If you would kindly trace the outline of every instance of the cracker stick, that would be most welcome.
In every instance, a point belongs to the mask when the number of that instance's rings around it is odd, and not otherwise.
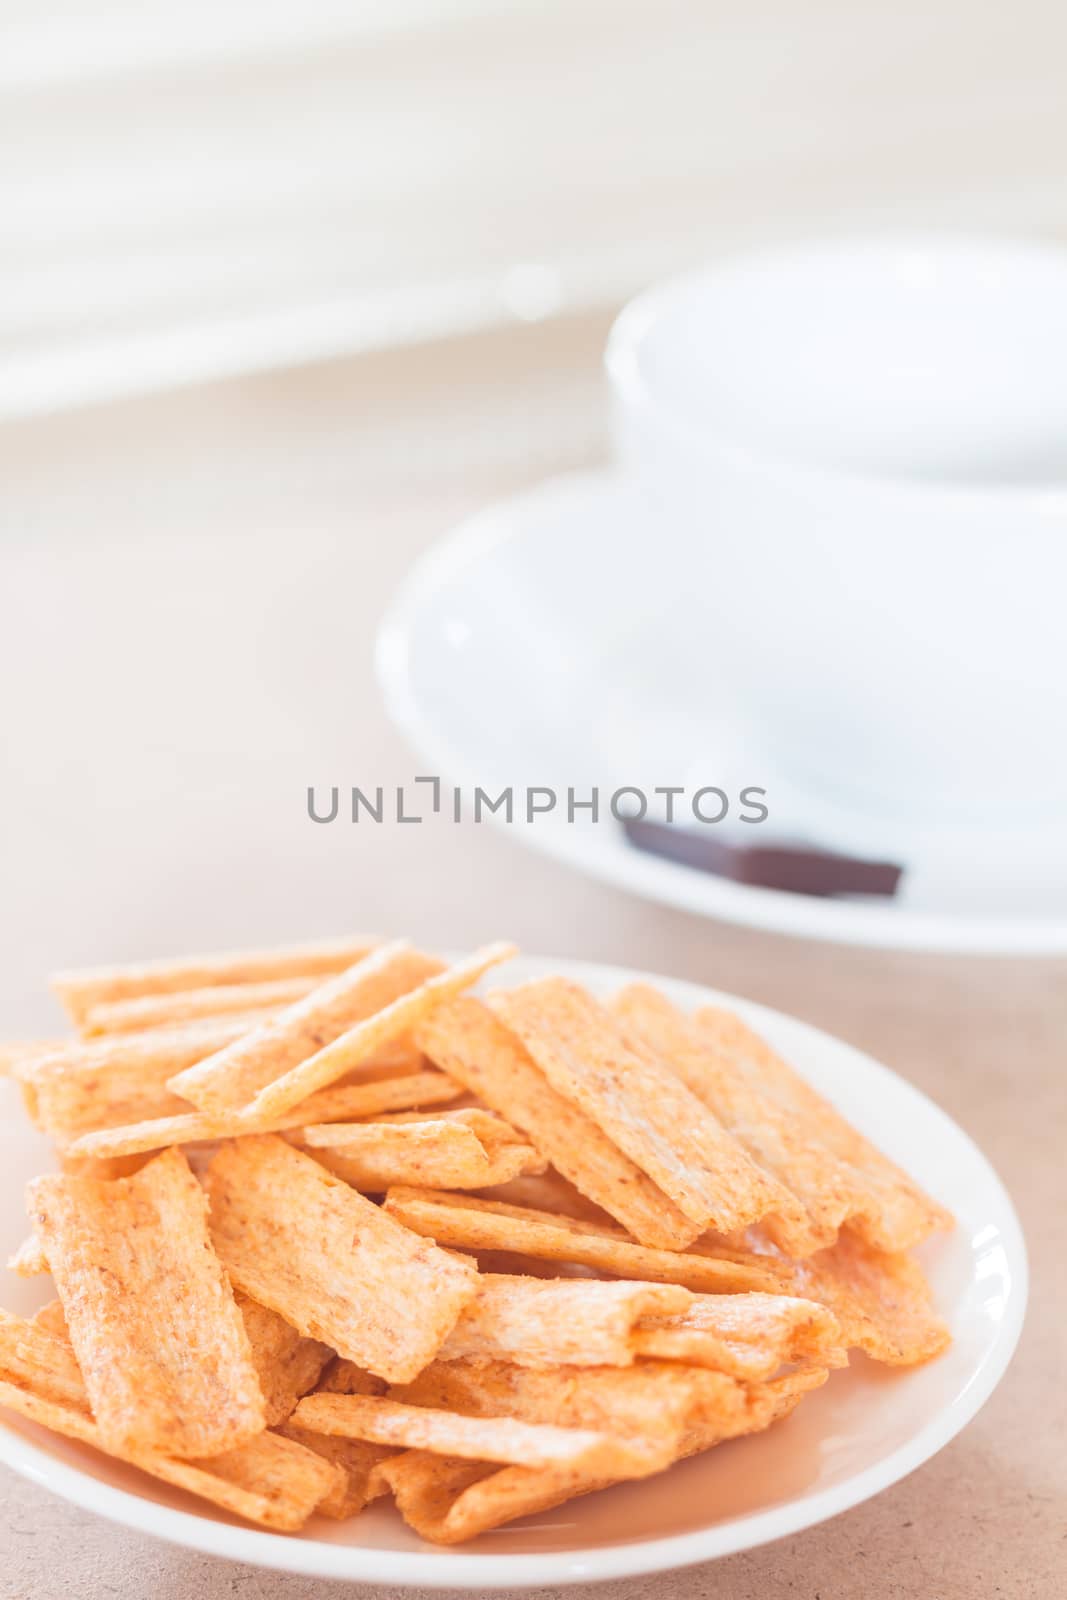
[[[732,1292],[756,1289],[774,1292],[780,1281],[770,1264],[765,1267],[754,1264],[700,1254],[654,1250],[570,1224],[573,1220],[440,1191],[397,1188],[386,1193],[385,1210],[411,1229],[446,1245],[469,1249],[510,1251],[553,1260],[579,1263],[622,1278],[679,1284],[698,1291]]]
[[[413,1029],[438,1005],[476,982],[491,967],[514,956],[516,947],[503,942],[486,946],[452,968],[429,977],[420,987],[400,995],[371,1014],[366,1013],[350,1028],[309,1058],[301,1060],[266,1084],[252,1103],[252,1111],[264,1115],[275,1115],[336,1080],[400,1034]]]
[[[71,1381],[69,1395],[57,1393],[64,1357],[61,1351],[42,1355],[45,1334],[35,1334],[28,1322],[19,1360],[14,1364],[0,1348],[0,1404],[51,1431],[110,1454],[148,1474],[248,1520],[285,1533],[297,1533],[323,1499],[339,1490],[338,1472],[329,1463],[297,1443],[267,1431],[209,1461],[179,1461],[151,1450],[124,1454],[107,1446],[89,1408],[83,1385],[79,1390],[70,1370],[72,1354],[65,1360]]]
[[[307,1156],[274,1135],[256,1135],[223,1144],[206,1174],[214,1243],[235,1285],[285,1318],[304,1335],[322,1340],[348,1359],[393,1382],[413,1376],[436,1353],[467,1302],[477,1293],[477,1271],[413,1234]]]
[[[584,1426],[650,1442],[654,1450],[648,1470],[661,1470],[683,1454],[691,1438],[731,1437],[750,1427],[750,1397],[745,1388],[722,1374],[651,1362],[638,1367],[532,1370],[501,1362],[480,1361],[436,1362],[397,1395],[418,1404],[445,1406],[464,1415],[512,1415],[532,1423],[551,1419],[572,1427]],[[490,1478],[484,1471],[453,1476],[457,1462],[443,1463],[443,1474],[424,1476],[419,1466],[427,1457],[413,1452],[384,1463],[379,1473],[394,1491],[401,1514],[427,1538],[454,1543],[496,1524],[619,1481],[615,1475],[551,1468],[510,1467]],[[487,1489],[466,1497],[465,1490],[483,1481]],[[412,1495],[412,1471],[425,1492]]]
[[[37,1059],[17,1062],[14,1070],[24,1088],[32,1092],[31,1116],[38,1127],[50,1134],[62,1145],[88,1131],[188,1110],[188,1104],[166,1087],[168,1078],[242,1036],[254,1024],[247,1018],[205,1019],[179,1027],[73,1043]]]
[[[49,1270],[46,1256],[36,1235],[30,1234],[7,1260],[7,1269],[20,1277],[27,1279],[46,1274]]]
[[[442,1069],[515,1124],[558,1172],[588,1198],[616,1218],[640,1243],[655,1248],[684,1249],[701,1231],[648,1176],[617,1147],[594,1120],[551,1087],[523,1046],[481,1001],[463,995],[436,1010],[416,1031],[416,1044]]]
[[[316,1507],[317,1513],[338,1520],[346,1520],[356,1515],[372,1500],[388,1493],[388,1485],[376,1470],[382,1463],[397,1453],[392,1447],[371,1444],[363,1440],[330,1436],[288,1421],[278,1426],[278,1433],[320,1456],[339,1470],[341,1476],[336,1486]]]
[[[702,1036],[710,1041],[721,1062],[724,1053],[745,1079],[759,1090],[755,1097],[746,1094],[745,1103],[758,1105],[761,1116],[778,1130],[784,1130],[792,1118],[796,1138],[803,1138],[829,1169],[830,1182],[851,1191],[851,1226],[860,1236],[879,1249],[904,1251],[935,1232],[955,1225],[951,1213],[923,1191],[922,1187],[861,1134],[741,1020],[716,1008],[706,1008],[696,1016]],[[795,1189],[791,1173],[785,1179]]]
[[[830,1308],[839,1323],[843,1344],[856,1347],[875,1360],[892,1365],[912,1365],[930,1360],[949,1344],[951,1336],[943,1320],[933,1310],[930,1287],[918,1262],[907,1253],[878,1250],[849,1226],[843,1227],[834,1246],[794,1265],[795,1291]]]
[[[235,1016],[252,1011],[278,1010],[307,995],[324,980],[320,975],[280,979],[269,982],[219,985],[102,1003],[92,1006],[86,1013],[80,1026],[83,1036],[150,1030],[163,1025],[172,1026],[210,1016]]]
[[[710,1449],[728,1439],[762,1431],[790,1414],[807,1394],[824,1385],[830,1373],[824,1368],[806,1366],[765,1381],[743,1385],[745,1400],[744,1414],[725,1423],[719,1418],[696,1418],[683,1435],[677,1458],[683,1459]]]
[[[520,1177],[479,1193],[478,1197],[511,1205],[523,1210],[532,1210],[560,1215],[575,1223],[588,1223],[593,1225],[588,1231],[606,1230],[609,1236],[633,1241],[633,1236],[600,1207],[586,1197],[554,1168],[549,1166],[544,1173]]]
[[[399,1126],[416,1124],[429,1121],[461,1124],[472,1129],[485,1149],[494,1149],[503,1144],[528,1144],[526,1137],[506,1119],[495,1112],[476,1105],[464,1105],[456,1108],[389,1113],[377,1119],[379,1123]]]
[[[442,968],[435,962],[400,941],[381,947],[354,966],[324,982],[306,996],[195,1067],[176,1074],[169,1087],[205,1112],[216,1115],[244,1108],[254,1100],[259,1090],[314,1054],[360,1019],[374,1014]]]
[[[118,1454],[104,1440],[93,1416],[59,1301],[53,1301],[29,1323],[0,1311],[0,1403],[68,1438],[77,1438],[163,1481],[265,1527],[294,1534],[321,1503],[345,1490],[341,1472],[305,1448],[265,1431],[238,1447],[205,1461],[177,1461],[149,1450]]]
[[[33,1326],[70,1346],[69,1333],[61,1301],[54,1299],[36,1311],[31,1319]],[[71,1354],[73,1360],[73,1350]]]
[[[274,1427],[289,1417],[298,1400],[315,1387],[324,1369],[333,1359],[333,1351],[321,1342],[304,1337],[278,1314],[238,1291],[235,1295],[249,1341],[252,1359],[264,1399],[266,1426]]]
[[[723,1427],[743,1416],[749,1401],[745,1387],[726,1375],[705,1369],[652,1361],[626,1367],[611,1366],[534,1368],[482,1357],[455,1361],[435,1360],[410,1383],[392,1388],[390,1397],[408,1403],[482,1417],[510,1416],[531,1423],[550,1423],[645,1442],[661,1466],[674,1458],[680,1441],[693,1426],[714,1421]]]
[[[11,1040],[0,1043],[0,1076],[14,1073],[17,1067],[31,1065],[38,1060],[46,1058],[65,1048],[74,1041],[65,1037]]]
[[[51,987],[75,1021],[79,1023],[90,1008],[100,1004],[221,985],[230,986],[308,976],[324,977],[345,970],[368,954],[379,941],[365,936],[264,950],[250,950],[191,956],[112,967],[61,972],[52,976]]]
[[[442,1360],[482,1357],[505,1360],[531,1367],[614,1365],[631,1365],[641,1345],[635,1335],[646,1317],[681,1319],[693,1302],[693,1296],[681,1286],[646,1283],[533,1278],[485,1273],[480,1276],[478,1297],[466,1307],[439,1354]]]
[[[62,1175],[37,1178],[28,1187],[28,1202],[36,1231],[55,1281],[102,1440],[116,1453],[155,1450],[174,1455],[207,1456],[231,1449],[264,1428],[264,1406],[245,1330],[224,1272],[210,1244],[204,1194],[179,1151],[167,1151],[131,1178],[108,1182]]]
[[[177,1145],[211,1141],[252,1132],[282,1132],[301,1127],[308,1118],[319,1124],[379,1113],[393,1108],[430,1105],[456,1098],[461,1089],[442,1073],[434,1071],[336,1087],[323,1091],[276,1118],[253,1118],[245,1113],[212,1115],[196,1111],[84,1134],[67,1147],[67,1156],[97,1159],[116,1158]]]
[[[698,1226],[725,1234],[736,1233],[783,1204],[797,1209],[794,1198],[756,1165],[720,1122],[661,1059],[626,1042],[609,1013],[578,985],[563,979],[546,979],[490,995],[488,1004],[520,1039],[556,1091],[579,1106]]]
[[[601,1218],[587,1212],[563,1213],[555,1208],[557,1197],[553,1197],[551,1206],[534,1205],[529,1198],[504,1199],[499,1189],[478,1196],[420,1189],[405,1190],[398,1186],[396,1194],[428,1196],[444,1204],[491,1213],[520,1222],[545,1222],[583,1238],[590,1235],[613,1244],[634,1245],[632,1238],[609,1218]],[[795,1276],[795,1263],[782,1258],[754,1229],[752,1247],[745,1248],[712,1234],[703,1234],[686,1254],[751,1267],[773,1278],[782,1293],[790,1292]],[[512,1183],[501,1188],[511,1192],[517,1185]],[[540,1179],[521,1181],[537,1183]]]
[[[440,1455],[531,1466],[563,1465],[622,1476],[641,1476],[656,1465],[651,1450],[601,1432],[542,1423],[528,1423],[508,1417],[474,1417],[379,1397],[317,1394],[300,1401],[294,1414],[294,1421],[324,1433],[396,1447],[422,1449]]]
[[[364,1193],[376,1195],[384,1194],[394,1183],[425,1182],[436,1169],[432,1157],[424,1163],[419,1159],[410,1164],[389,1160],[382,1162],[351,1157],[346,1151],[319,1147],[310,1151],[321,1164],[351,1186]],[[451,1183],[454,1190],[480,1189],[509,1179],[524,1170],[538,1170],[541,1161],[532,1147],[509,1145],[500,1147],[485,1159],[484,1177],[471,1171],[465,1182],[462,1172],[453,1172]]]
[[[534,1469],[514,1466],[501,1468],[411,1450],[381,1463],[375,1473],[387,1486],[404,1521],[423,1538],[444,1545],[457,1545],[500,1525],[528,1515],[552,1509],[577,1496],[607,1487],[616,1480],[565,1467]]]
[[[632,1343],[638,1354],[708,1367],[751,1382],[771,1377],[782,1364],[800,1362],[828,1367],[846,1363],[840,1349],[841,1331],[835,1317],[822,1305],[788,1295],[749,1294],[697,1296],[681,1314],[647,1316],[632,1333]]]
[[[280,1532],[298,1531],[323,1502],[342,1491],[341,1471],[317,1453],[275,1431],[267,1429],[242,1446],[201,1461],[170,1461],[165,1468],[159,1459],[136,1458],[133,1464],[187,1491],[213,1501],[240,1516]]]
[[[849,1219],[873,1243],[886,1248],[906,1248],[952,1220],[947,1213],[857,1131],[736,1016],[710,1007],[689,1020],[649,985],[633,985],[617,996],[616,1011],[629,1027],[666,1056],[695,1093],[719,1115],[757,1159],[798,1197],[805,1215],[799,1220],[783,1212],[763,1223],[768,1235],[791,1255],[806,1255],[833,1242],[839,1227]]]
[[[369,1443],[365,1441],[331,1436],[297,1424],[291,1418],[280,1430],[338,1466],[344,1475],[344,1485],[321,1503],[318,1509],[321,1514],[340,1520],[354,1516],[371,1500],[388,1492],[388,1485],[374,1470],[382,1462],[397,1453],[393,1448]],[[384,1395],[387,1383],[347,1360],[338,1356],[322,1375],[315,1392],[327,1394]]]
[[[456,1544],[517,1518],[551,1509],[570,1499],[611,1486],[620,1479],[565,1467],[534,1468],[516,1465],[497,1469],[411,1450],[384,1462],[376,1470],[376,1476],[387,1484],[405,1521],[423,1537],[442,1544]],[[715,1372],[703,1375],[723,1385],[714,1402],[690,1408],[688,1424],[679,1424],[661,1467],[730,1439],[765,1429],[793,1409],[805,1393],[825,1380],[826,1372],[811,1371],[773,1383],[743,1387]],[[472,1373],[465,1393],[462,1381],[451,1383],[452,1399],[462,1405],[481,1380]],[[650,1362],[647,1366],[614,1374],[627,1380],[669,1370]],[[451,1371],[454,1380],[462,1363],[450,1368],[437,1363],[429,1371],[432,1380]],[[521,1396],[514,1403],[521,1412],[530,1409],[530,1396]],[[551,1379],[549,1374],[527,1374],[538,1379]],[[651,1417],[640,1427],[655,1427]],[[434,1393],[435,1380],[424,1386]],[[679,1376],[688,1370],[680,1367],[674,1370]]]
[[[524,1173],[544,1171],[545,1162],[530,1145],[513,1142],[484,1145],[470,1125],[459,1122],[428,1120],[397,1125],[378,1122],[313,1124],[301,1129],[300,1142],[311,1149],[329,1168],[355,1187],[380,1194],[396,1183],[472,1190],[505,1181]]]
[[[31,1389],[44,1399],[76,1407],[89,1416],[90,1410],[81,1371],[69,1342],[65,1321],[49,1321],[54,1315],[52,1307],[57,1303],[45,1309],[49,1319],[27,1321],[7,1311],[0,1311],[0,1379]]]

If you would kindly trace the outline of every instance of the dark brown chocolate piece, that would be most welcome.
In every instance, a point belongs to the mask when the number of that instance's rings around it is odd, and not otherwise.
[[[710,835],[663,822],[630,818],[621,823],[628,840],[636,849],[742,884],[819,897],[854,895],[893,897],[903,875],[903,867],[894,863],[861,859],[800,844],[746,845],[724,842]]]

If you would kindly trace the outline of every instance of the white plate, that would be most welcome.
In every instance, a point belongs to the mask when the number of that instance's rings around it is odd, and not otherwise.
[[[656,978],[665,991],[686,1009],[709,1002],[733,1006],[853,1120],[957,1214],[956,1232],[923,1247],[922,1257],[955,1340],[943,1357],[910,1372],[891,1372],[857,1355],[789,1419],[764,1435],[729,1443],[643,1483],[618,1487],[497,1531],[460,1550],[440,1550],[418,1541],[388,1506],[376,1505],[346,1525],[316,1520],[302,1538],[255,1532],[94,1454],[1,1412],[0,1455],[13,1468],[75,1503],[138,1530],[212,1554],[309,1575],[393,1585],[502,1589],[640,1574],[707,1560],[790,1534],[848,1509],[903,1477],[943,1447],[978,1411],[1004,1373],[1020,1332],[1027,1296],[1027,1264],[1022,1234],[1009,1198],[982,1153],[944,1113],[892,1072],[837,1040],[782,1014],[690,984]],[[24,1181],[53,1164],[47,1142],[25,1128],[12,1083],[2,1081],[2,1247],[5,1255],[21,1241]],[[570,961],[523,960],[493,976],[497,985],[548,972],[566,972],[603,994],[642,975]],[[28,1313],[47,1296],[44,1285],[10,1279],[5,1299],[15,1309]]]
[[[962,827],[918,832],[913,824],[868,821],[804,794],[776,761],[773,744],[731,721],[730,683],[744,664],[715,661],[714,595],[689,593],[675,553],[672,572],[659,556],[664,534],[650,528],[616,476],[605,471],[564,477],[487,509],[435,546],[406,580],[379,632],[378,669],[389,710],[422,758],[472,800],[474,788],[574,787],[582,797],[595,783],[606,800],[618,786],[719,785],[735,796],[747,784],[766,788],[772,819],[760,829],[742,828],[749,842],[771,843],[784,836],[906,864],[903,886],[894,900],[821,899],[736,884],[632,849],[613,820],[567,822],[559,810],[528,823],[491,817],[532,848],[629,891],[697,913],[810,938],[901,948],[1017,953],[1067,953],[1067,824],[1041,833],[1025,820],[1025,797],[1003,831]]]

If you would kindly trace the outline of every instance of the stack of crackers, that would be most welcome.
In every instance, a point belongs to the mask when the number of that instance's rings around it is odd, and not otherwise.
[[[828,1104],[735,1015],[711,1007],[686,1016],[655,988],[635,984],[604,1003],[561,976],[471,993],[483,974],[515,953],[497,944],[451,967],[405,944],[356,940],[61,974],[53,982],[77,1037],[12,1045],[4,1053],[33,1122],[55,1140],[61,1169],[28,1184],[31,1235],[9,1264],[17,1273],[51,1275],[56,1297],[30,1320],[0,1312],[0,1405],[257,1525],[292,1533],[315,1514],[348,1519],[381,1496],[424,1538],[449,1544],[778,1423],[856,1351],[901,1367],[934,1357],[949,1340],[911,1248],[952,1218]]]

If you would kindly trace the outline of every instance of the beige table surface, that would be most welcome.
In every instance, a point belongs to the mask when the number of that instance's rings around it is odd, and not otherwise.
[[[507,933],[529,950],[649,967],[734,990],[795,1013],[870,1051],[926,1090],[978,1140],[1006,1179],[1022,1215],[1035,1268],[1032,1306],[1020,1351],[1001,1389],[967,1432],[907,1481],[833,1522],[758,1551],[669,1576],[604,1585],[606,1596],[826,1600],[1056,1600],[1067,1591],[1063,1231],[1067,1074],[1067,990],[1063,963],[919,957],[809,945],[731,928],[635,901],[534,857],[497,831],[446,826],[314,828],[303,813],[306,784],[402,782],[419,769],[383,714],[369,664],[375,619],[411,559],[467,508],[555,468],[595,459],[603,445],[595,360],[604,325],[591,322],[495,337],[472,346],[271,378],[3,433],[5,539],[0,557],[0,681],[3,685],[1,1031],[12,1035],[56,1025],[40,978],[59,963],[326,934],[359,925],[458,946]],[[17,1599],[296,1600],[333,1587],[199,1557],[95,1520],[0,1469],[0,1594]]]

